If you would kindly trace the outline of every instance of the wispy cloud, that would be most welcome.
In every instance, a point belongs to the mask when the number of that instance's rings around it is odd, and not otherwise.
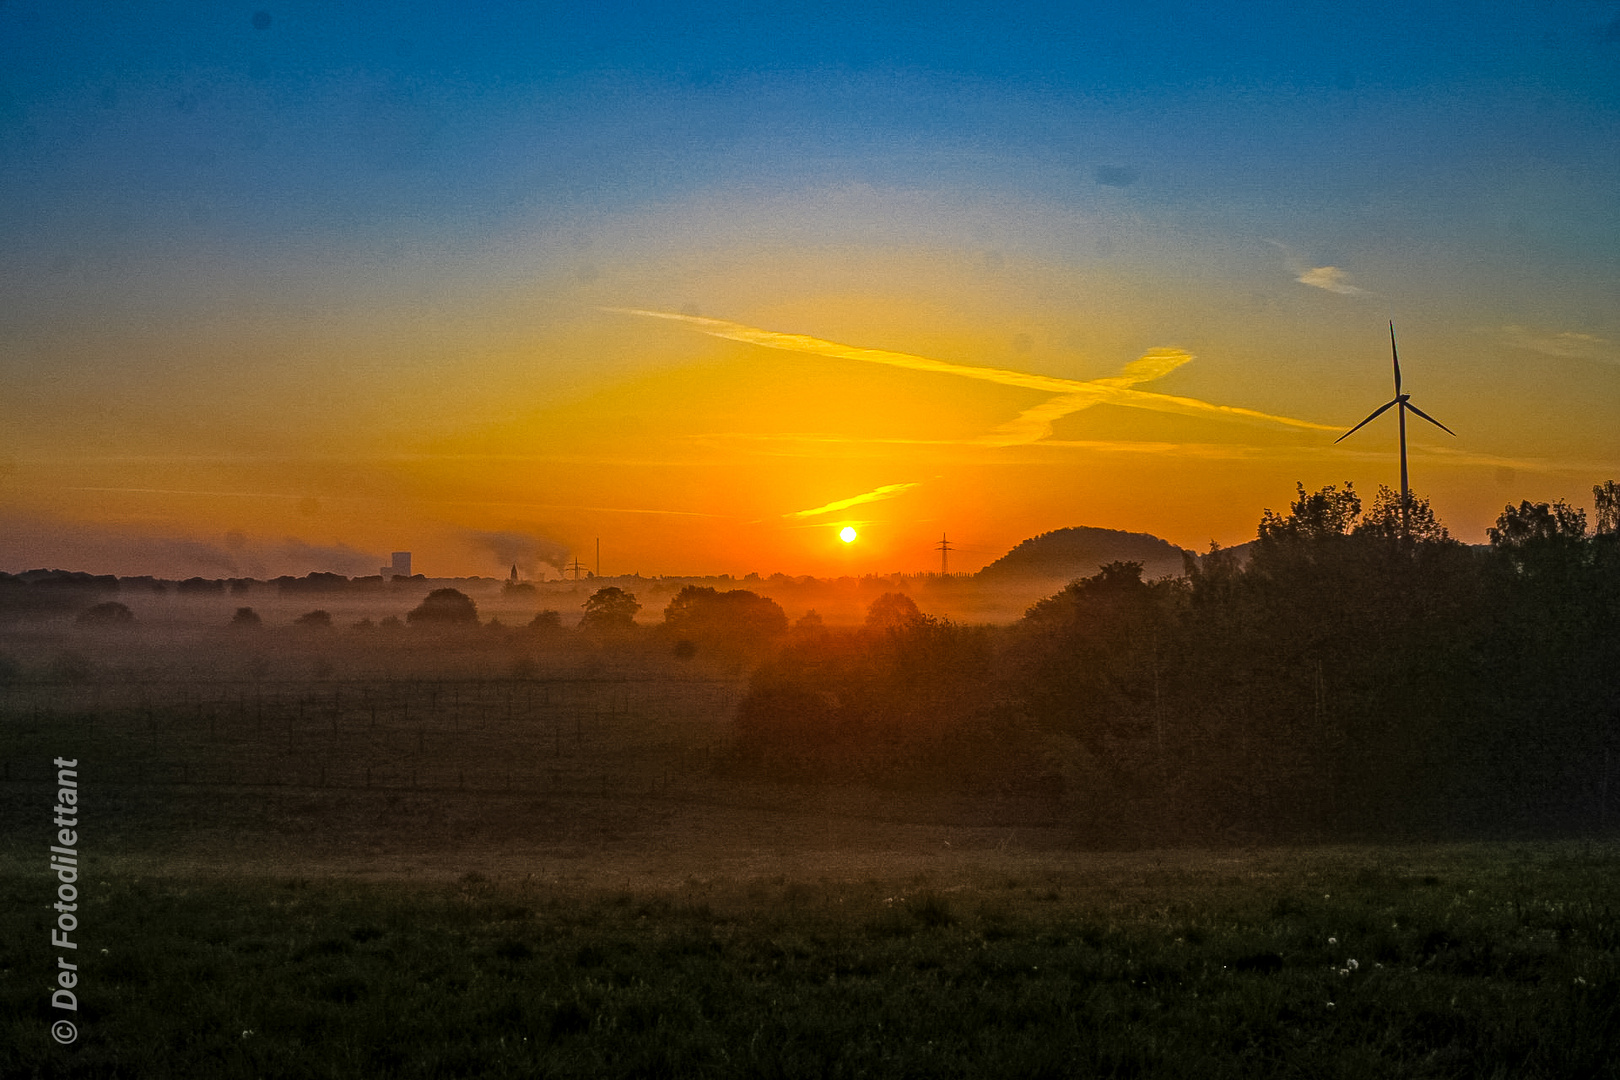
[[[1194,359],[1193,354],[1177,349],[1161,349],[1151,351],[1125,367],[1119,376],[1091,381],[1081,392],[1060,395],[1024,411],[1019,416],[976,440],[983,444],[1000,446],[1021,445],[1046,439],[1052,434],[1052,425],[1056,420],[1104,402],[1110,391],[1128,388],[1134,384],[1158,379]]]
[[[1547,331],[1515,325],[1502,327],[1503,337],[1511,347],[1528,350],[1552,357],[1595,360],[1611,362],[1620,361],[1620,352],[1611,340],[1592,334],[1569,331]]]
[[[835,512],[859,505],[889,499],[917,486],[917,482],[885,485],[865,493],[826,504],[815,508],[784,514],[783,517],[796,519],[812,517]]]
[[[576,511],[596,513],[709,518],[723,520],[731,520],[733,516],[691,511],[682,511],[665,509],[612,507],[575,504],[560,504],[542,503],[523,500],[442,500],[447,504],[471,506],[496,506],[559,511]]]
[[[1281,252],[1288,271],[1298,283],[1346,296],[1375,295],[1368,290],[1352,283],[1350,273],[1334,265],[1313,266],[1286,243],[1268,238],[1265,242]]]
[[[1269,446],[1235,443],[1199,443],[1160,441],[1047,439],[1006,449],[1015,452],[993,458],[995,465],[1039,463],[1050,460],[1042,455],[1053,451],[1078,450],[1093,454],[1195,458],[1218,460],[1312,461],[1328,462],[1355,459],[1386,462],[1390,453],[1385,448],[1354,448],[1346,444],[1292,444]],[[847,448],[850,455],[865,458],[873,447],[884,446],[970,447],[983,445],[970,440],[890,438],[807,432],[803,433],[731,433],[702,436],[717,441],[755,443],[779,449],[765,451],[783,456],[825,458]],[[1620,466],[1620,459],[1575,462],[1498,456],[1433,444],[1413,444],[1409,452],[1414,459],[1459,466],[1508,467],[1532,473],[1607,473]]]
[[[280,499],[304,499],[305,495],[288,493],[238,491],[215,491],[137,487],[99,486],[77,486],[67,485],[60,489],[65,490],[108,493],[152,494],[192,496],[223,498]]]
[[[1323,266],[1304,270],[1295,278],[1299,283],[1343,295],[1363,295],[1365,290],[1350,283],[1350,276],[1346,271],[1334,266]]]
[[[797,334],[787,334],[706,317],[630,308],[605,308],[612,312],[679,322],[715,337],[786,351],[900,367],[925,372],[950,375],[1048,393],[1054,396],[972,442],[990,446],[1015,446],[1039,442],[1051,435],[1053,421],[1100,403],[1182,415],[1271,424],[1307,430],[1336,431],[1335,427],[1235,406],[1219,405],[1199,400],[1132,389],[1133,385],[1163,377],[1195,358],[1180,349],[1156,349],[1129,363],[1118,376],[1086,381],[1066,379],[1005,369],[958,364],[906,353],[860,347]]]
[[[626,308],[605,308],[610,312],[670,320],[688,325],[712,336],[780,350],[881,364],[935,373],[949,374],[1023,388],[1059,393],[1072,391],[1086,384],[1058,378],[995,368],[961,365],[906,353],[848,345],[803,335],[782,333],[722,320],[685,314]]]

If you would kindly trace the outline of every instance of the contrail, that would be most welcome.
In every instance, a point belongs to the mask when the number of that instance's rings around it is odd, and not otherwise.
[[[858,505],[887,499],[917,486],[917,483],[901,483],[882,486],[867,493],[836,501],[811,509],[784,514],[788,518],[805,518],[834,512]]]
[[[1174,349],[1155,349],[1127,365],[1118,376],[1088,381],[1073,380],[997,368],[957,364],[907,353],[853,346],[803,335],[776,332],[719,319],[641,309],[609,307],[605,311],[680,322],[713,336],[780,350],[901,367],[919,371],[951,375],[1044,392],[1056,395],[975,441],[983,445],[1012,446],[1033,443],[1050,436],[1052,421],[1101,403],[1190,416],[1213,416],[1251,422],[1257,421],[1310,430],[1337,431],[1335,427],[1239,407],[1213,404],[1196,399],[1130,389],[1134,384],[1158,379],[1193,359],[1193,354]]]

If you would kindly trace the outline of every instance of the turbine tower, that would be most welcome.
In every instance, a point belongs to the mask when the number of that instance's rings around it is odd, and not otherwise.
[[[1336,444],[1389,409],[1398,406],[1399,426],[1401,521],[1403,539],[1409,534],[1409,514],[1410,500],[1408,478],[1406,427],[1406,414],[1408,410],[1455,437],[1455,433],[1410,402],[1410,394],[1402,393],[1402,381],[1392,320],[1390,328],[1395,394],[1394,399],[1380,407],[1336,440]]]

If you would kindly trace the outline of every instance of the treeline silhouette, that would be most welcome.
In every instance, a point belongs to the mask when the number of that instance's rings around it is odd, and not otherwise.
[[[251,591],[272,588],[282,595],[317,594],[384,594],[427,581],[422,575],[386,581],[380,576],[350,578],[331,572],[311,572],[302,577],[285,575],[264,581],[251,578],[214,579],[195,577],[172,581],[146,575],[122,577],[52,569],[36,569],[17,574],[0,572],[0,616],[52,615],[81,608],[98,595],[122,592],[131,595],[175,593],[182,596],[242,595]]]
[[[1404,530],[1399,496],[1383,488],[1366,514],[1351,485],[1299,493],[1286,515],[1267,510],[1247,551],[1189,560],[1185,577],[1144,582],[1140,563],[1114,562],[1033,606],[1018,624],[1000,629],[964,626],[905,610],[904,597],[885,597],[859,632],[797,627],[779,653],[756,671],[737,717],[737,760],[741,768],[784,779],[865,782],[975,792],[1020,790],[1045,795],[1080,833],[1102,844],[1572,834],[1614,830],[1620,816],[1620,528],[1615,484],[1597,487],[1597,528],[1564,502],[1506,507],[1484,548],[1455,543],[1422,498],[1411,498]]]

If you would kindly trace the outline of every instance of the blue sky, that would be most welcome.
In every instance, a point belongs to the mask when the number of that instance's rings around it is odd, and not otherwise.
[[[1002,359],[1063,378],[1102,375],[1152,347],[1188,348],[1205,358],[1174,377],[1254,409],[1338,417],[1337,391],[1377,394],[1377,333],[1394,316],[1455,392],[1478,470],[1543,471],[1543,496],[1576,497],[1615,457],[1605,446],[1620,359],[1620,2],[1339,5],[883,5],[875,11],[808,5],[61,4],[0,2],[0,344],[0,499],[39,538],[56,529],[132,529],[206,536],[243,527],[387,548],[348,520],[230,523],[234,510],[149,505],[91,506],[61,496],[77,453],[271,457],[309,466],[280,480],[291,506],[336,483],[308,463],[337,453],[363,458],[440,409],[439,447],[490,415],[502,422],[712,357],[663,326],[627,330],[601,308],[692,310],[754,326],[973,361],[984,341],[1027,342]],[[1491,521],[1502,484],[1458,477],[1436,499],[1469,534]],[[796,492],[789,501],[813,506],[904,481],[876,460],[856,491]],[[1527,409],[1510,432],[1478,404],[1495,392]],[[561,512],[517,525],[561,536],[594,528]],[[380,393],[388,408],[349,419],[333,402]],[[73,408],[100,419],[88,441],[63,439]],[[488,527],[412,504],[437,530]],[[1006,266],[1020,286],[986,291],[972,276]],[[165,491],[163,475],[129,475],[122,485]],[[1250,502],[1277,482],[1269,472],[1242,489]],[[1065,307],[1088,312],[1086,328],[1063,324]],[[247,491],[245,477],[214,475],[209,482]],[[1238,540],[1236,519],[1208,530]],[[1120,514],[1115,502],[1072,515]],[[959,315],[947,332],[928,311]]]
[[[1058,196],[1102,179],[1134,184],[1150,203],[1251,213],[1331,213],[1334,203],[1384,194],[1423,203],[1445,197],[1424,188],[1508,170],[1563,174],[1522,177],[1546,213],[1601,205],[1571,174],[1600,167],[1613,150],[1620,81],[1620,10],[1612,3],[1433,5],[1131,5],[1128,11],[911,5],[847,14],[813,5],[55,5],[13,0],[0,8],[6,236],[29,247],[163,230],[231,239],[313,229],[321,238],[488,228],[525,213],[584,216],[713,186],[859,181],[898,185],[1003,187]],[[1596,247],[1614,235],[1569,228],[1564,243]]]

